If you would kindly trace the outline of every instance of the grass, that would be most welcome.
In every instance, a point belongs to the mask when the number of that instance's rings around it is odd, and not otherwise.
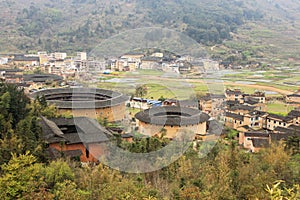
[[[286,105],[285,103],[278,101],[274,101],[276,102],[268,103],[267,106],[267,112],[271,113],[285,116],[286,115],[292,110],[294,109],[294,107]]]
[[[134,117],[136,113],[140,112],[141,110],[137,108],[127,108],[127,109],[130,114],[130,116]]]

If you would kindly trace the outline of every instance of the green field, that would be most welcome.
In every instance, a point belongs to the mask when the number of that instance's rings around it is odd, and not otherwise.
[[[286,105],[285,103],[277,101],[270,103],[267,104],[267,112],[276,114],[281,115],[287,115],[290,111],[294,109],[294,107]]]
[[[195,79],[189,79],[169,77],[163,77],[164,72],[156,70],[140,70],[133,72],[123,72],[119,73],[117,77],[112,78],[136,79],[136,81],[118,83],[112,82],[106,82],[112,77],[104,77],[97,83],[97,87],[113,90],[119,91],[125,94],[131,95],[135,93],[135,87],[138,85],[147,85],[147,95],[143,98],[156,99],[161,97],[168,98],[187,99],[198,94],[204,95],[208,92],[222,94],[226,88],[234,89],[237,88],[241,89],[245,93],[254,93],[257,89],[254,87],[249,87],[246,85],[241,85],[237,86],[233,83],[225,86],[221,83],[211,83],[211,80]],[[295,91],[297,88],[297,86],[291,86],[282,84],[285,80],[292,81],[298,81],[297,76],[286,79],[279,80],[275,80],[267,83],[265,82],[256,82],[257,85],[267,86],[271,86],[280,89],[291,91]],[[255,72],[245,70],[238,74],[234,75],[230,78],[228,78],[232,75],[227,76],[228,80],[225,82],[238,81],[251,81],[251,79],[247,79],[246,76],[252,76]],[[278,71],[274,70],[271,70],[260,73],[266,77],[261,77],[261,79],[271,79],[271,77],[276,77],[276,79],[280,76]],[[282,96],[279,94],[272,94],[266,96]],[[286,76],[286,72],[281,72],[283,73],[282,77]],[[257,81],[260,79],[256,77]]]

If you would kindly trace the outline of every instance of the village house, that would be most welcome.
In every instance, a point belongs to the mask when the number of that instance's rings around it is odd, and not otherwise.
[[[297,92],[294,93],[286,96],[286,101],[288,104],[292,104],[296,106],[300,106],[300,87],[297,91]]]
[[[238,102],[243,103],[244,101],[244,97],[242,91],[239,89],[230,90],[232,89],[226,89],[225,94],[227,100],[234,101],[240,101]]]
[[[296,109],[295,109],[289,112],[287,116],[288,116],[288,117],[293,119],[293,124],[299,126],[300,124],[300,108]]]
[[[262,148],[269,146],[270,142],[271,142],[269,133],[265,131],[250,131],[248,132],[240,132],[239,135],[239,145],[240,145],[244,148],[249,150],[252,152],[257,152]]]
[[[292,125],[289,126],[285,128],[283,127],[276,127],[271,135],[271,140],[274,141],[286,140],[294,136],[299,137],[300,137],[300,126]]]
[[[145,57],[141,59],[141,62],[140,69],[162,69],[162,60],[161,58],[153,57]]]
[[[212,117],[216,118],[224,114],[226,97],[224,96],[226,95],[219,94],[221,95],[215,94],[209,94],[209,93],[199,98],[199,106],[200,110],[204,111]]]
[[[23,68],[21,67],[30,66],[39,66],[40,62],[40,60],[38,56],[31,56],[19,55],[15,55],[12,61],[12,64],[20,67],[21,70]]]
[[[268,114],[266,117],[266,123],[264,128],[265,128],[269,130],[273,131],[277,128],[275,127],[282,127],[284,128],[289,126],[293,124],[293,118],[288,116],[284,116],[273,114]]]
[[[225,125],[231,128],[233,128],[237,130],[244,130],[245,126],[249,127],[251,129],[256,129],[254,130],[262,129],[264,125],[265,121],[265,117],[267,116],[267,113],[255,110],[254,109],[254,108],[243,105],[238,105],[240,106],[235,106],[226,111],[225,118]]]
[[[247,105],[255,107],[255,110],[264,111],[268,110],[267,109],[266,103],[264,103],[258,99],[256,98],[254,98],[250,96],[246,97],[245,96],[244,105]]]
[[[54,118],[49,120],[42,116],[41,123],[43,134],[43,138],[48,146],[48,151],[53,153],[49,156],[54,156],[54,158],[61,157],[70,157],[74,159],[78,159],[82,162],[98,162],[100,156],[107,154],[106,149],[107,151],[107,143],[112,136],[112,134],[104,128],[100,126],[96,120],[84,117],[73,118],[69,119],[63,118]]]
[[[247,98],[256,99],[260,102],[258,103],[266,103],[266,100],[265,93],[260,91],[256,91],[252,94],[244,94],[245,101],[247,101]]]
[[[252,145],[253,147],[251,148],[251,152],[256,153],[260,151],[262,149],[266,148],[270,146],[270,142],[269,139],[263,139],[259,138],[259,139],[254,138],[253,140],[252,138]]]
[[[50,56],[51,57],[55,59],[56,60],[63,60],[67,58],[67,53],[61,52],[54,52],[56,53],[51,53]]]
[[[237,129],[240,127],[244,126],[245,125],[244,122],[244,116],[242,115],[229,112],[226,112],[225,115],[225,120],[224,118],[225,126],[230,128]]]

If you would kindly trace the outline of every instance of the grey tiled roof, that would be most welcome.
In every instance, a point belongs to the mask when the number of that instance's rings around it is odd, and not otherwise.
[[[57,75],[51,74],[26,74],[28,75],[24,75],[24,81],[29,82],[27,81],[38,82],[45,82],[49,80],[58,81],[62,81],[63,79],[62,77]]]
[[[259,139],[255,138],[253,139],[252,140],[253,146],[258,148],[267,147],[269,146],[269,140],[267,139]]]
[[[267,133],[264,131],[265,132],[259,131],[261,132],[255,131],[257,132],[253,131],[250,131],[252,132],[245,132],[245,137],[269,137],[269,133]]]
[[[112,134],[104,128],[100,126],[96,120],[84,117],[78,117],[70,119],[63,118],[59,118],[48,120],[43,117],[42,120],[42,126],[44,138],[48,143],[52,143],[65,142],[68,144],[87,143],[93,143],[104,142],[108,141]],[[75,127],[75,130],[69,133],[63,133],[60,128],[65,127],[69,127],[71,126]]]
[[[268,114],[267,118],[270,118],[280,120],[287,122],[293,119],[293,117],[289,116],[283,116],[275,114],[269,113],[271,114]]]
[[[255,108],[251,106],[241,104],[237,104],[233,106],[228,109],[233,111],[237,110],[242,110],[253,111]]]
[[[190,125],[198,124],[207,121],[210,117],[206,114],[196,109],[189,108],[185,107],[171,106],[165,106],[163,107],[156,107],[142,111],[136,114],[135,117],[139,120],[143,122],[158,125],[173,125],[177,126]]]
[[[16,61],[39,61],[39,57],[27,56],[22,55],[18,55],[14,57],[13,60]]]
[[[242,121],[244,120],[244,116],[232,113],[228,112],[227,113],[226,111],[225,116],[235,119]]]
[[[294,118],[295,117],[300,117],[300,110],[293,110],[289,112],[288,115],[289,116]]]
[[[103,108],[110,107],[118,105],[123,104],[130,98],[118,92],[96,88],[59,88],[57,89],[51,89],[43,90],[33,93],[32,96],[33,98],[44,95],[48,103],[53,104],[59,108],[70,109],[84,109]]]

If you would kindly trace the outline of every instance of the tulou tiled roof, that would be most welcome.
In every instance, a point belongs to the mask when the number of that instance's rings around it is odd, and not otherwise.
[[[29,81],[36,82],[44,82],[53,80],[54,81],[62,81],[63,79],[62,77],[54,74],[27,74],[25,75],[24,76],[24,81],[29,82]]]
[[[36,92],[32,94],[32,98],[36,98],[38,96],[44,96],[49,104],[54,104],[56,107],[64,109],[91,109],[111,107],[117,105],[124,104],[130,98],[120,93],[109,90],[102,89],[96,88],[60,88],[56,89],[51,89],[43,90]]]
[[[172,106],[165,106],[163,107],[156,107],[142,111],[136,114],[135,117],[139,120],[146,123],[158,125],[167,125],[172,126],[170,125],[177,126],[192,125],[197,124],[208,121],[210,117],[206,114],[202,112],[199,110],[186,107]]]
[[[78,117],[69,119],[63,118],[54,118],[50,120],[46,119],[47,118],[42,117],[41,124],[43,132],[43,137],[46,142],[50,143],[57,143],[64,142],[67,144],[77,144],[82,143],[86,144],[91,143],[96,143],[109,141],[109,139],[112,135],[111,133],[101,126],[100,126],[96,120],[84,117]],[[69,128],[71,126],[71,131],[63,133]]]

